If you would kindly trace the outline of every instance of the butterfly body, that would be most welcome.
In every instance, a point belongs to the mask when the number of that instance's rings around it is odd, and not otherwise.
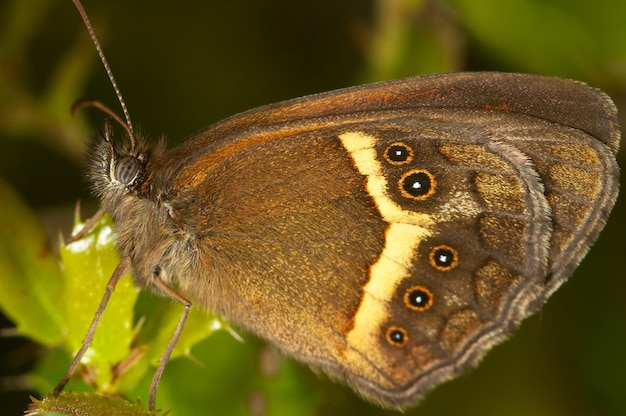
[[[542,305],[552,292],[569,277],[599,233],[617,197],[619,171],[615,159],[620,139],[613,104],[602,92],[572,81],[529,75],[492,73],[461,73],[407,79],[340,90],[263,107],[220,121],[173,149],[140,141],[131,148],[107,131],[92,145],[90,178],[116,225],[121,255],[131,258],[135,281],[142,287],[153,288],[157,278],[199,307],[216,311],[280,348],[283,352],[344,381],[368,399],[394,409],[414,405],[431,387],[464,371]]]

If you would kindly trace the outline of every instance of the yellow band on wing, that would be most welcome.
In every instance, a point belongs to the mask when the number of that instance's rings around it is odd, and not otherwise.
[[[375,263],[370,266],[368,283],[364,287],[361,302],[354,318],[354,324],[347,336],[347,342],[352,348],[344,352],[344,358],[350,362],[351,367],[371,377],[373,376],[370,362],[382,364],[388,359],[378,346],[383,323],[387,320],[389,311],[388,305],[395,295],[399,284],[411,275],[410,267],[416,255],[419,243],[432,234],[427,227],[434,225],[430,215],[402,209],[389,195],[389,187],[376,153],[375,138],[362,132],[348,132],[338,136],[343,146],[350,154],[358,171],[367,177],[367,192],[371,196],[383,219],[389,224],[385,236],[385,244],[382,252]],[[390,383],[379,375],[381,383]]]

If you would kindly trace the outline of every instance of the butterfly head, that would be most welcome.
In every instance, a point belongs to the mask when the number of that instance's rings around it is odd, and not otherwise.
[[[102,131],[96,136],[88,152],[91,160],[88,177],[95,194],[107,204],[136,193],[144,181],[149,152],[148,146],[142,141],[136,142],[134,138],[128,138],[124,140],[116,140],[114,136],[111,121],[107,120]]]

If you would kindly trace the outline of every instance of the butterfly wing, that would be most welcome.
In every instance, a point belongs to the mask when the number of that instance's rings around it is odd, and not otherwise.
[[[364,396],[390,407],[403,408],[416,402],[428,389],[466,369],[528,316],[568,277],[599,233],[614,203],[618,187],[618,169],[615,160],[619,139],[614,106],[604,94],[576,82],[535,76],[492,74],[457,74],[402,80],[331,92],[276,104],[234,116],[205,130],[191,140],[165,154],[173,167],[153,183],[175,184],[176,192],[163,188],[180,230],[190,237],[188,267],[178,276],[181,292],[199,304],[214,309],[301,360],[345,380]]]

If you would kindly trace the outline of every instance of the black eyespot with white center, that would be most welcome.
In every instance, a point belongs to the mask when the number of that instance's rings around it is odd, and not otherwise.
[[[386,337],[387,341],[391,344],[398,347],[402,347],[407,343],[408,339],[408,335],[405,329],[396,326],[392,326],[387,330]]]
[[[426,170],[421,169],[417,169],[406,172],[402,175],[398,183],[399,190],[402,196],[416,200],[424,200],[434,195],[435,193],[437,183],[433,174]]]
[[[458,264],[458,252],[453,248],[449,246],[445,245],[435,246],[430,252],[429,255],[429,262],[431,266],[438,270],[443,271],[448,271],[454,269]]]
[[[407,307],[413,310],[422,312],[428,310],[432,306],[433,302],[433,296],[432,292],[423,286],[413,286],[406,291],[404,297],[404,302]]]
[[[404,165],[409,163],[413,160],[414,154],[413,149],[405,143],[399,142],[395,142],[390,145],[385,149],[384,153],[384,157],[387,162],[393,165],[399,166]]]

